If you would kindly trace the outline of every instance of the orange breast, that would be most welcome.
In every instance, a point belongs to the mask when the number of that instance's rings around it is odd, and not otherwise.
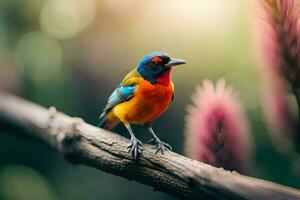
[[[144,124],[150,122],[154,120],[165,112],[169,105],[171,101],[173,94],[174,90],[173,86],[171,82],[167,85],[159,84],[152,84],[147,81],[141,81],[136,90],[133,97],[128,101],[121,103],[114,107],[113,112],[119,119],[125,123]]]

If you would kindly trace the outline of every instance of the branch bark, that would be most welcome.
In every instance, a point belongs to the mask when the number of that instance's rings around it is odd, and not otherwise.
[[[300,192],[294,189],[267,181],[245,176],[240,174],[213,167],[182,156],[173,152],[167,152],[163,155],[155,155],[155,151],[151,149],[151,145],[144,145],[144,149],[140,158],[137,163],[134,163],[126,149],[128,143],[127,139],[121,136],[90,125],[77,118],[73,118],[56,111],[53,107],[48,110],[40,106],[5,93],[0,93],[0,118],[14,125],[21,127],[34,136],[43,140],[48,144],[55,148],[63,154],[65,158],[73,163],[87,165],[113,174],[140,182],[179,198],[186,199],[229,199],[262,200],[270,199],[275,200],[293,200],[300,199]]]

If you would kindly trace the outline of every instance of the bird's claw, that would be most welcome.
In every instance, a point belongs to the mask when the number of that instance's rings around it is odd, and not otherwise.
[[[151,149],[156,149],[155,155],[156,154],[160,151],[162,155],[164,155],[164,151],[170,151],[168,150],[172,151],[172,149],[171,145],[170,145],[167,143],[163,142],[159,140],[159,141],[153,139],[152,143],[155,143],[156,146]]]
[[[139,140],[137,138],[133,138],[129,141],[131,142],[127,145],[128,153],[129,151],[132,156],[134,161],[136,161],[141,153],[143,149],[141,146],[144,144]]]

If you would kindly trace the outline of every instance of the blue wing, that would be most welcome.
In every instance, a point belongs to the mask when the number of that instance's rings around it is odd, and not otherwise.
[[[99,118],[100,120],[100,126],[103,122],[104,123],[106,115],[110,109],[111,109],[116,105],[120,103],[128,100],[132,97],[137,86],[138,85],[135,85],[123,86],[121,83],[113,92],[108,99],[108,102]]]
[[[122,82],[113,92],[108,99],[108,100],[107,104],[103,110],[103,111],[99,118],[100,119],[100,123],[97,125],[100,127],[102,127],[107,119],[107,113],[116,105],[122,102],[129,100],[133,95],[135,90],[136,90],[138,83],[137,79],[134,78],[141,77],[139,73],[137,72],[136,68],[134,69],[126,75]]]
[[[109,96],[108,102],[105,108],[104,107],[104,111],[110,110],[111,108],[120,103],[126,101],[131,98],[137,86],[135,85],[126,86],[122,86],[122,84],[120,84],[113,92],[110,97]]]

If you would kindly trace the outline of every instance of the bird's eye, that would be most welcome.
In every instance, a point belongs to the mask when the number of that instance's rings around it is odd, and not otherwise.
[[[163,59],[160,57],[155,57],[150,60],[156,64],[163,62]]]

